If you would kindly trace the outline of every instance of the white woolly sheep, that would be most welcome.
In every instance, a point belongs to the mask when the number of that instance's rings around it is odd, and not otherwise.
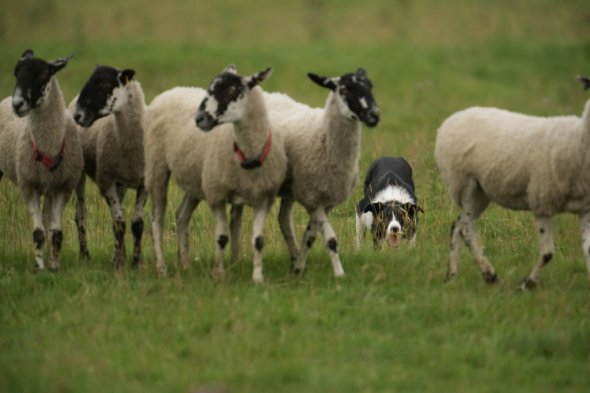
[[[143,216],[147,193],[144,187],[144,148],[143,143],[145,104],[144,94],[140,84],[134,77],[136,72],[131,69],[120,70],[106,66],[97,66],[77,98],[70,105],[70,109],[74,114],[74,119],[78,123],[84,158],[84,171],[98,186],[110,209],[113,225],[115,249],[112,262],[117,269],[123,265],[126,254],[124,238],[126,228],[124,214],[124,196],[127,188],[137,189],[135,207],[131,225],[134,241],[133,266],[138,267],[142,261],[141,242],[144,225]],[[82,176],[76,190],[77,199],[76,212],[76,222],[78,230],[81,256],[86,259],[90,259],[86,237],[86,217],[85,192],[86,176]]]
[[[328,220],[327,214],[329,210],[347,199],[351,194],[358,181],[358,164],[360,153],[361,130],[360,121],[371,127],[376,126],[379,120],[379,111],[372,94],[372,83],[368,78],[365,70],[359,69],[354,73],[349,73],[335,78],[323,77],[313,74],[308,74],[309,78],[317,84],[331,90],[324,108],[313,108],[295,101],[281,93],[264,94],[272,127],[283,135],[288,161],[288,170],[286,179],[280,193],[282,199],[279,215],[279,223],[290,253],[294,271],[298,273],[303,272],[309,250],[313,243],[317,232],[321,230],[328,248],[335,276],[339,277],[345,275],[337,249],[336,235]],[[292,222],[292,209],[295,201],[303,205],[309,215],[309,223],[302,239],[300,252],[297,248]],[[232,233],[237,232],[232,226]]]
[[[61,223],[63,211],[81,174],[83,166],[81,147],[74,121],[66,110],[64,99],[55,74],[66,66],[71,57],[62,58],[49,63],[34,56],[33,50],[26,50],[15,66],[16,87],[12,98],[8,97],[0,102],[0,178],[4,174],[17,185],[33,218],[36,267],[40,270],[44,269],[43,247],[47,236],[50,253],[50,267],[53,271],[58,269],[63,236]],[[45,197],[41,211],[41,196]]]
[[[438,131],[435,147],[435,157],[443,179],[447,185],[451,198],[462,210],[452,227],[450,259],[447,276],[450,280],[457,275],[462,239],[480,266],[485,282],[496,283],[497,277],[494,268],[485,256],[477,236],[475,222],[491,201],[509,209],[530,211],[534,214],[540,241],[540,253],[536,265],[521,285],[521,289],[531,288],[536,285],[540,271],[551,259],[554,253],[552,218],[556,213],[569,212],[578,214],[583,238],[583,249],[587,267],[590,273],[590,99],[586,104],[581,118],[574,116],[535,117],[493,108],[474,107],[455,113],[445,120]],[[587,79],[583,78],[587,89],[590,84]]]
[[[265,218],[284,179],[287,165],[281,134],[271,129],[261,88],[256,86],[269,77],[272,71],[268,69],[247,77],[238,76],[234,66],[229,66],[213,80],[207,91],[196,88],[175,88],[155,97],[148,110],[146,141],[146,187],[152,199],[153,211],[152,226],[157,268],[162,275],[166,272],[162,247],[162,233],[168,181],[171,175],[185,194],[176,214],[176,219],[180,265],[186,269],[189,263],[188,227],[192,213],[201,200],[205,200],[212,210],[216,219],[216,255],[215,274],[222,276],[224,249],[229,239],[226,215],[226,203],[238,205],[247,204],[254,207],[252,243],[254,258],[253,281],[263,282],[262,264],[263,232]],[[202,102],[197,113],[196,108]]]

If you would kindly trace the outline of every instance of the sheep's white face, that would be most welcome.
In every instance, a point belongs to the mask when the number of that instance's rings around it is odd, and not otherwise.
[[[136,71],[128,69],[121,71],[112,67],[104,66],[98,66],[88,80],[78,97],[74,119],[78,124],[84,127],[89,127],[97,120],[112,113],[123,111],[128,101],[128,93],[127,89],[129,81],[133,80]]]
[[[372,84],[367,76],[366,71],[362,69],[358,69],[355,73],[350,73],[337,77],[331,78],[319,76],[313,73],[308,74],[309,78],[317,84],[323,87],[328,88],[334,92],[340,113],[345,117],[362,122],[369,127],[373,127],[377,125],[379,121],[379,110],[376,102],[372,94]]]
[[[197,126],[204,131],[209,131],[219,124],[239,122],[245,115],[250,91],[258,84],[270,76],[271,70],[267,69],[252,76],[246,77],[238,76],[235,66],[229,65],[224,71],[212,81],[207,91],[207,94],[201,103],[195,119]]]
[[[16,78],[16,84],[12,99],[12,105],[14,113],[20,117],[25,117],[31,110],[43,105],[49,93],[51,79],[55,73],[62,69],[69,62],[70,57],[60,59],[53,62],[47,62],[41,59],[35,58],[32,50],[28,50],[23,53],[21,58],[17,63],[15,67],[14,74]]]

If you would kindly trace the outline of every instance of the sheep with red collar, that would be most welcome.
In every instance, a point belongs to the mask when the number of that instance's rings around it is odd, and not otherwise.
[[[35,251],[36,268],[41,270],[45,269],[43,250],[47,238],[50,251],[50,260],[49,267],[53,270],[59,269],[62,240],[62,217],[63,211],[82,173],[83,163],[80,141],[74,121],[66,109],[64,99],[55,74],[66,66],[70,57],[62,58],[50,63],[35,57],[32,50],[26,50],[15,66],[16,87],[13,96],[4,99],[0,104],[0,179],[4,174],[17,185],[33,218],[34,227],[33,236]],[[41,209],[41,196],[45,198]]]
[[[109,66],[97,66],[79,94],[69,106],[78,125],[84,158],[84,173],[77,187],[76,222],[78,230],[81,257],[90,259],[86,237],[86,215],[85,194],[86,174],[96,183],[102,195],[108,203],[113,223],[115,251],[113,257],[114,268],[120,268],[123,264],[126,254],[124,238],[126,227],[124,212],[124,196],[127,188],[137,189],[135,205],[131,227],[134,238],[133,267],[139,266],[142,260],[141,243],[144,225],[143,216],[147,193],[144,187],[144,148],[143,144],[144,120],[146,109],[144,94],[140,82],[135,79],[135,71],[131,69],[120,70]]]
[[[285,177],[287,162],[281,134],[271,128],[262,89],[258,85],[271,75],[270,68],[249,76],[239,76],[234,66],[229,66],[213,80],[208,89],[178,87],[163,93],[155,98],[148,108],[147,129],[145,142],[146,160],[145,182],[153,205],[152,226],[157,268],[161,274],[167,274],[163,255],[162,235],[168,183],[171,176],[185,193],[176,215],[177,235],[180,265],[187,268],[189,261],[188,238],[188,227],[192,213],[201,200],[205,200],[212,210],[216,220],[216,252],[215,275],[223,274],[224,250],[229,240],[229,232],[225,209],[227,203],[252,206],[254,210],[252,242],[254,268],[252,278],[257,283],[263,282],[262,259],[264,222],[270,208]]]
[[[315,239],[316,234],[321,231],[330,255],[334,276],[339,277],[344,275],[337,246],[336,235],[328,219],[327,211],[346,200],[352,193],[358,181],[358,165],[360,154],[361,122],[370,127],[376,126],[379,120],[379,111],[372,93],[372,85],[365,70],[361,68],[355,72],[336,77],[325,77],[311,73],[307,76],[315,83],[330,90],[324,108],[313,108],[295,101],[283,93],[265,94],[271,124],[284,138],[285,148],[288,159],[288,170],[285,183],[281,189],[281,205],[279,215],[279,223],[290,252],[294,271],[299,274],[304,270],[308,253]],[[300,249],[297,246],[292,223],[292,209],[295,202],[299,202],[308,212],[309,222],[303,236]]]
[[[573,116],[535,117],[493,108],[474,107],[455,113],[445,120],[438,130],[435,147],[435,156],[442,178],[446,183],[452,199],[462,210],[452,227],[450,259],[447,275],[449,279],[457,275],[462,242],[466,244],[478,263],[486,282],[493,283],[497,280],[495,269],[484,254],[477,236],[475,222],[491,201],[509,209],[530,211],[534,214],[540,241],[540,254],[533,269],[521,285],[522,290],[536,286],[540,270],[553,258],[554,252],[552,217],[560,212],[576,213],[579,217],[583,241],[583,251],[587,267],[590,274],[590,99],[581,117]],[[580,77],[586,89],[590,87],[590,79]]]

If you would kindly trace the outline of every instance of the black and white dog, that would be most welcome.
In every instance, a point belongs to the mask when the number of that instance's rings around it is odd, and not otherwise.
[[[417,213],[422,210],[417,203],[412,175],[412,169],[406,160],[401,157],[383,157],[376,160],[371,164],[366,176],[364,184],[364,196],[356,206],[356,231],[357,247],[359,247],[367,229],[371,230],[374,246],[379,248],[386,244],[392,247],[398,247],[403,240],[408,240],[413,245],[416,239],[416,232],[418,220]]]

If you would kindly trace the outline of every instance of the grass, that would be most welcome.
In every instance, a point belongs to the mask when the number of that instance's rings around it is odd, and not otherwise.
[[[211,277],[214,223],[206,206],[199,206],[192,222],[191,247],[194,261],[189,272],[177,272],[173,213],[182,196],[174,184],[170,190],[165,249],[171,277],[163,280],[156,275],[148,224],[144,268],[113,273],[110,261],[113,244],[108,210],[91,183],[88,187],[90,265],[79,262],[72,203],[65,211],[63,265],[59,274],[34,274],[30,217],[15,187],[4,179],[0,189],[0,392],[193,391],[199,386],[222,385],[232,392],[507,392],[585,392],[590,384],[590,294],[576,217],[558,216],[555,227],[556,257],[542,273],[540,287],[527,294],[514,289],[531,268],[537,254],[537,241],[530,214],[491,207],[477,226],[502,282],[494,287],[485,286],[472,258],[465,251],[458,280],[443,285],[448,255],[449,227],[457,212],[449,200],[432,156],[436,127],[452,112],[471,105],[492,105],[538,115],[579,114],[588,96],[575,81],[576,74],[590,73],[590,10],[584,1],[529,0],[520,2],[375,0],[366,2],[320,0],[272,2],[224,0],[206,5],[182,0],[146,5],[138,0],[121,3],[23,0],[17,4],[0,0],[0,93],[3,98],[13,93],[12,66],[25,48],[32,47],[39,56],[50,59],[74,53],[74,59],[58,76],[67,101],[78,92],[96,63],[135,68],[149,100],[162,91],[176,85],[205,85],[231,61],[245,74],[272,66],[275,74],[263,86],[268,91],[284,91],[302,102],[322,106],[327,92],[306,81],[306,71],[335,75],[365,66],[374,84],[383,119],[375,130],[364,130],[360,173],[379,155],[404,155],[414,166],[417,193],[427,213],[421,217],[417,247],[377,253],[368,245],[358,252],[351,247],[354,237],[353,205],[361,189],[329,215],[339,237],[346,279],[334,280],[325,248],[315,245],[304,277],[293,277],[288,271],[288,257],[276,224],[276,207],[266,225],[265,286],[250,283],[251,263],[247,228],[242,239],[243,258],[237,265],[229,265],[226,281],[216,283]],[[298,207],[295,217],[298,235],[306,225],[304,212]]]

